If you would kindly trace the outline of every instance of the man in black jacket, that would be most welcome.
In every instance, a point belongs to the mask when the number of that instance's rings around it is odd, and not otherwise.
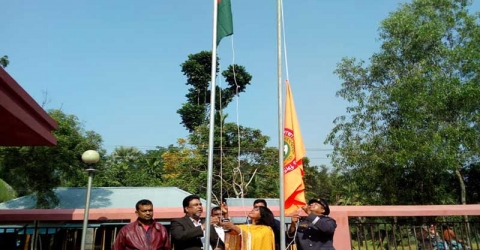
[[[292,216],[292,222],[289,231],[290,236],[295,235],[295,230],[297,230],[296,235],[296,244],[298,250],[314,249],[319,250],[336,250],[333,246],[333,238],[336,227],[336,222],[333,218],[329,217],[330,211],[328,204],[324,199],[318,198],[309,200],[308,206],[303,207],[303,209],[308,216],[299,220],[299,215]]]
[[[171,220],[171,234],[173,246],[175,250],[200,250],[204,249],[203,244],[204,241],[205,223],[200,220],[203,210],[202,204],[198,195],[190,195],[183,199],[183,206],[185,217]],[[224,248],[223,242],[217,246],[218,241],[218,236],[213,225],[217,221],[212,220],[210,240],[210,246],[215,250],[223,250]],[[208,248],[204,250],[209,250]]]

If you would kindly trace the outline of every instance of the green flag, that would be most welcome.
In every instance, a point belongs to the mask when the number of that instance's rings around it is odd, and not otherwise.
[[[233,23],[231,7],[231,0],[218,0],[217,18],[217,47],[220,42],[222,38],[229,36],[233,34]]]

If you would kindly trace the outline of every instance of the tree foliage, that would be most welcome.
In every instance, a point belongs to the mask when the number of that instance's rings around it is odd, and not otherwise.
[[[201,194],[201,193],[205,194],[207,177],[206,171],[206,158],[199,153],[197,149],[188,144],[185,139],[179,139],[176,146],[169,147],[167,151],[162,156],[164,163],[164,175],[165,185],[178,187],[188,192],[192,193]]]
[[[233,123],[225,123],[222,128],[215,127],[214,146],[213,195],[218,198],[221,194],[225,197],[274,197],[278,195],[278,174],[277,160],[278,150],[266,146],[269,139],[258,130],[237,125]],[[163,156],[165,163],[165,185],[176,186],[191,192],[206,196],[208,152],[208,126],[200,126],[189,136],[188,140],[179,140],[178,146],[170,148]]]
[[[4,180],[0,179],[0,203],[6,201],[13,199],[17,197],[17,194],[15,190],[7,183]]]
[[[177,147],[172,147],[163,156],[165,163],[165,179],[168,185],[175,185],[195,193],[206,195],[208,152],[209,124],[207,117],[208,109],[215,108],[214,137],[214,154],[213,195],[218,198],[221,194],[225,197],[273,197],[278,196],[278,181],[271,181],[278,179],[277,162],[277,150],[266,146],[269,138],[262,134],[260,130],[226,122],[227,115],[222,111],[231,103],[234,97],[245,91],[251,81],[252,77],[242,65],[230,65],[221,74],[227,83],[225,87],[216,86],[216,102],[214,107],[210,100],[211,60],[212,52],[204,51],[188,56],[188,60],[181,65],[183,74],[187,77],[187,83],[190,87],[186,95],[187,101],[178,112],[182,119],[182,123],[190,133],[188,140],[180,140]],[[215,71],[219,72],[218,62]]]
[[[10,62],[7,55],[4,55],[4,56],[0,58],[0,67],[6,68],[9,64]]]
[[[465,176],[465,181],[466,189],[468,190],[467,195],[467,203],[472,204],[479,204],[480,202],[480,163],[475,163],[477,164],[472,164],[467,167],[463,170],[465,172],[461,173]]]
[[[209,89],[211,77],[211,61],[212,53],[208,51],[203,51],[196,54],[192,54],[188,56],[188,60],[181,64],[183,74],[187,77],[186,85],[190,86],[186,95],[187,100],[177,112],[181,117],[183,126],[190,132],[194,132],[195,128],[207,122],[207,109],[211,106],[210,99],[211,93]],[[252,76],[246,70],[244,66],[236,65],[230,65],[221,73],[225,79],[227,86],[223,88],[216,86],[216,97],[215,110],[220,111],[227,107],[236,95],[242,93],[250,83]],[[217,67],[216,72],[219,72],[218,62],[219,58],[217,56]]]
[[[465,202],[464,178],[459,171],[475,159],[479,152],[479,127],[480,87],[479,83],[480,57],[480,30],[478,14],[470,14],[468,10],[469,2],[464,0],[416,0],[409,4],[404,4],[381,23],[380,30],[381,49],[371,57],[368,65],[353,58],[344,58],[338,65],[336,72],[343,81],[341,90],[336,93],[352,104],[347,109],[348,116],[341,116],[334,121],[335,127],[326,140],[334,146],[333,165],[351,176],[358,183],[359,191],[374,204],[433,204]],[[456,188],[462,190],[460,200],[452,195],[452,184],[448,179],[457,176]]]
[[[309,158],[306,157],[302,160],[305,173],[304,179],[306,198],[309,199],[315,197],[321,197],[329,201],[335,201],[335,196],[334,198],[335,190],[334,186],[335,180],[335,174],[329,171],[329,169],[325,165],[319,166],[311,166]]]
[[[95,182],[98,185],[111,187],[126,186],[141,186],[142,182],[142,173],[139,169],[141,168],[141,160],[143,153],[135,147],[125,147],[121,146],[114,149],[112,153],[106,157],[105,165],[103,163],[103,168],[99,169]]]
[[[163,165],[163,160],[161,156],[166,150],[164,147],[158,147],[154,150],[149,150],[143,152],[134,147],[127,147],[121,146],[116,148],[115,148],[113,152],[105,157],[105,163],[100,166],[94,180],[94,185],[98,186],[117,187],[123,186],[138,187],[145,186],[152,187],[162,185]]]
[[[66,114],[60,110],[52,110],[47,113],[58,123],[58,129],[52,133],[57,139],[57,145],[52,147],[6,147],[0,148],[0,158],[2,161],[0,172],[0,176],[7,182],[17,191],[19,196],[35,193],[37,197],[36,208],[53,208],[58,204],[58,200],[53,191],[54,188],[61,186],[73,186],[86,184],[87,176],[84,170],[85,167],[81,160],[81,154],[85,151],[91,149],[98,150],[102,155],[104,151],[101,147],[102,140],[101,136],[92,131],[84,131],[83,127],[78,118],[74,115],[70,115]]]

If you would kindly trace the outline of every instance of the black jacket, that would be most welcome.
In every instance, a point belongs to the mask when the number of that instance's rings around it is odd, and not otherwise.
[[[336,222],[333,218],[326,216],[317,216],[311,213],[309,216],[299,221],[296,240],[297,248],[299,250],[313,249],[316,250],[336,250],[333,246],[333,240],[334,232],[336,228]],[[320,218],[313,224],[317,217]]]
[[[189,216],[187,216],[180,218],[172,220],[170,230],[172,239],[172,243],[175,250],[199,250],[203,249],[203,245],[200,238],[204,237],[204,232],[200,226],[195,226]],[[213,249],[219,244],[218,247],[222,249],[225,249],[224,243],[219,237],[212,224],[210,232],[210,244]]]

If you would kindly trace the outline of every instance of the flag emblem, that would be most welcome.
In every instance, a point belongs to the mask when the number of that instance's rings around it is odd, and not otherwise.
[[[295,153],[294,134],[292,130],[285,127],[284,134],[284,173],[288,173],[296,168]]]

